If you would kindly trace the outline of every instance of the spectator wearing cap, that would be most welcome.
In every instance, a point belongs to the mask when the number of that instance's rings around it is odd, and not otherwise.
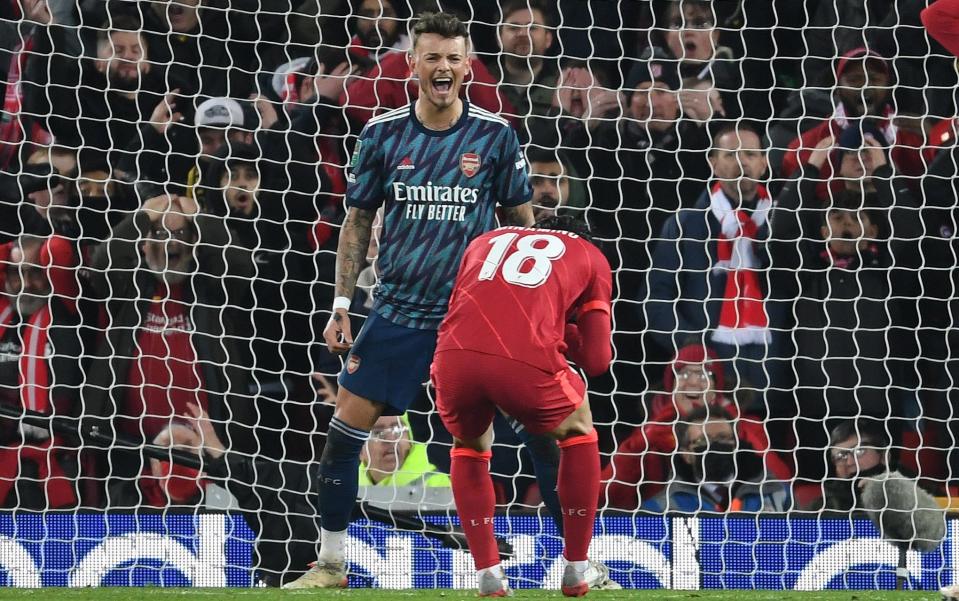
[[[263,455],[279,458],[286,450],[284,442],[289,443],[295,419],[287,415],[295,389],[309,389],[309,350],[312,343],[310,320],[316,311],[311,293],[316,279],[312,249],[306,234],[307,223],[290,218],[291,211],[283,206],[285,198],[271,176],[260,149],[250,145],[238,144],[221,150],[205,169],[196,191],[205,212],[223,218],[230,232],[230,245],[252,252],[255,276],[248,283],[247,302],[236,315],[235,324],[244,348],[251,358],[250,396],[256,399],[258,409],[257,438]]]
[[[807,164],[810,156],[821,140],[830,137],[837,138],[843,130],[852,127],[861,129],[875,128],[892,147],[890,153],[891,161],[902,175],[912,178],[925,174],[925,166],[920,151],[924,141],[917,133],[898,127],[895,122],[895,110],[890,99],[891,81],[888,65],[883,57],[865,48],[857,48],[845,53],[839,60],[836,70],[837,86],[834,101],[834,110],[832,115],[790,142],[782,163],[781,172],[785,177],[793,177],[799,174],[800,168]],[[827,164],[821,171],[822,179],[829,179],[834,171]],[[823,186],[818,191],[821,198],[826,196],[827,190]]]
[[[76,56],[67,52],[73,30],[49,21],[43,36],[52,46],[44,50],[38,48],[28,74],[37,86],[24,96],[23,110],[34,115],[56,139],[58,144],[76,148],[92,149],[108,154],[110,162],[119,163],[124,152],[135,153],[141,149],[137,132],[140,123],[147,121],[154,107],[162,98],[162,81],[155,77],[150,49],[139,18],[133,15],[123,14],[104,21],[95,30],[94,46],[87,55]]]
[[[189,109],[191,100],[181,95],[179,90],[174,90],[161,99],[154,108],[149,120],[141,126],[139,136],[143,141],[144,151],[120,163],[118,170],[125,180],[136,182],[141,197],[152,197],[171,185],[191,196],[200,175],[200,165],[209,162],[221,146],[238,143],[253,143],[260,117],[250,101],[221,97],[210,98],[200,103],[191,115]]]
[[[770,442],[761,420],[753,415],[741,415],[734,400],[735,391],[715,353],[708,347],[694,343],[682,347],[665,369],[662,376],[661,392],[654,395],[648,407],[648,417],[643,425],[637,427],[617,445],[616,451],[602,473],[603,487],[599,504],[634,511],[642,501],[657,496],[669,480],[672,456],[678,451],[676,426],[695,411],[708,407],[717,407],[736,420],[735,425],[737,436],[762,456],[768,478],[783,480],[792,477],[792,471],[786,462],[770,449]]]
[[[794,309],[795,327],[786,326],[792,347],[796,349],[793,373],[797,375],[794,412],[799,414],[797,458],[802,477],[818,480],[824,476],[821,451],[827,439],[827,429],[839,418],[863,415],[888,421],[891,431],[901,432],[902,407],[907,390],[915,390],[913,367],[916,354],[915,307],[918,288],[914,276],[921,265],[916,247],[924,232],[917,198],[895,173],[875,131],[864,136],[854,131],[840,133],[841,144],[837,151],[840,174],[850,180],[833,190],[826,205],[816,195],[817,180],[821,178],[834,142],[830,137],[821,141],[809,158],[804,170],[806,177],[788,182],[778,197],[780,202],[774,211],[770,250],[774,258],[774,278],[783,297],[796,297]]]
[[[592,227],[604,237],[617,239],[621,268],[617,272],[618,287],[634,296],[643,287],[652,252],[652,240],[658,235],[666,221],[679,209],[693,204],[710,176],[706,155],[708,140],[705,129],[695,122],[681,117],[678,96],[679,81],[675,63],[661,51],[652,51],[644,61],[634,64],[625,83],[626,109],[623,118],[601,122],[591,134],[577,170],[587,176],[592,203],[588,215]],[[639,331],[645,328],[637,319],[637,311],[627,303],[619,303],[616,317],[626,330]],[[635,369],[624,370],[616,378],[640,393],[646,386]],[[639,345],[626,345],[627,361],[643,362]],[[670,347],[655,359],[667,362],[674,352]]]
[[[87,418],[104,432],[117,431],[135,439],[175,445],[178,440],[177,426],[190,422],[189,405],[201,407],[213,420],[223,443],[241,452],[256,452],[249,426],[253,423],[254,407],[248,391],[249,369],[248,356],[242,350],[233,311],[241,305],[254,271],[250,252],[229,244],[229,235],[222,218],[199,213],[195,200],[182,196],[161,195],[147,200],[142,207],[119,224],[112,239],[96,251],[90,271],[94,289],[105,301],[109,326],[89,369],[84,392]],[[195,503],[201,494],[196,482],[182,488],[167,486],[169,474],[159,472],[138,453],[114,445],[109,454],[110,479],[107,483],[107,504],[114,507],[165,506],[172,503]]]
[[[589,162],[594,165],[594,179],[591,183],[593,199],[598,202],[615,203],[603,207],[609,209],[624,209],[611,217],[619,220],[620,231],[617,236],[629,231],[627,238],[639,241],[659,232],[666,219],[681,207],[690,205],[699,194],[710,174],[705,151],[709,143],[705,130],[693,121],[681,117],[678,96],[679,81],[675,64],[662,51],[654,49],[644,62],[635,63],[624,84],[628,95],[626,114],[621,119],[600,124],[595,131],[589,153]],[[626,253],[638,258],[647,254],[642,248]]]
[[[488,62],[491,73],[500,83],[499,89],[515,110],[515,116],[523,122],[530,116],[542,117],[550,113],[556,91],[559,72],[556,58],[547,55],[554,42],[554,18],[550,9],[540,2],[524,0],[510,0],[502,5],[502,18],[498,30],[501,52],[495,54]],[[522,133],[527,140],[530,136],[527,126]]]
[[[43,238],[24,236],[17,240],[0,246],[0,403],[48,416],[77,416],[80,412],[80,388],[84,378],[80,359],[85,355],[80,336],[80,319],[75,305],[79,290],[77,278],[78,258],[72,244],[59,236]],[[79,499],[77,448],[47,428],[2,418],[0,422],[0,507],[37,510],[46,510],[76,506]]]

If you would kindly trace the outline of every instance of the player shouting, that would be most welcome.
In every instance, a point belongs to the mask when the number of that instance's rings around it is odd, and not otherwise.
[[[584,596],[589,590],[586,575],[588,565],[587,552],[592,535],[599,488],[600,465],[596,435],[582,379],[567,365],[567,356],[592,376],[607,371],[611,358],[611,271],[605,256],[589,241],[587,226],[568,217],[554,217],[537,223],[534,228],[506,227],[486,233],[470,243],[463,258],[446,317],[440,329],[432,373],[441,420],[454,438],[451,471],[454,499],[478,573],[480,596],[495,597],[510,595],[493,533],[494,490],[488,467],[492,438],[492,421],[497,408],[516,419],[532,434],[548,433],[560,441],[558,491],[563,514],[566,564],[561,586],[564,596]]]
[[[494,227],[496,205],[501,205],[506,223],[526,226],[532,223],[531,188],[516,134],[504,119],[460,99],[460,88],[470,69],[468,31],[452,14],[422,14],[414,27],[410,66],[419,83],[419,97],[411,105],[372,118],[360,134],[350,163],[346,199],[349,210],[340,234],[336,270],[336,297],[324,337],[332,353],[348,353],[321,462],[319,477],[319,503],[322,529],[320,559],[304,576],[286,585],[289,589],[346,586],[345,539],[358,488],[359,454],[375,421],[382,415],[402,415],[427,380],[439,326],[444,316],[461,258],[469,241]],[[372,312],[354,342],[348,312],[358,274],[365,264],[374,216],[381,205],[386,206],[377,262],[379,280]]]

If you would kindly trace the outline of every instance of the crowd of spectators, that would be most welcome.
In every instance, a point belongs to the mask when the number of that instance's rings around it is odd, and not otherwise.
[[[925,1],[656,0],[646,3],[430,0],[0,0],[0,355],[0,508],[159,507],[203,504],[205,487],[259,461],[310,462],[319,457],[339,363],[320,343],[329,304],[349,153],[366,120],[416,97],[406,58],[409,21],[423,10],[450,10],[471,22],[474,46],[467,100],[506,117],[519,133],[529,167],[537,218],[569,212],[587,219],[615,268],[614,361],[610,374],[591,381],[591,401],[605,451],[602,507],[659,511],[770,511],[856,508],[855,479],[880,467],[909,468],[944,495],[959,458],[950,454],[959,432],[956,248],[957,112],[955,59],[920,27]],[[408,417],[382,419],[363,454],[362,480],[371,486],[419,481],[443,487],[448,448],[426,389]],[[536,502],[537,495],[515,436],[501,423],[494,463],[499,503]],[[143,445],[208,452],[215,466],[197,471],[147,455]],[[375,278],[376,236],[352,309],[364,315]],[[81,436],[9,416],[21,410],[67,418]],[[117,440],[105,450],[83,439],[92,430]]]

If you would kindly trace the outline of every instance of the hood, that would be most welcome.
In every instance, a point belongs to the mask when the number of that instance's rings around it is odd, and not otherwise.
[[[714,374],[714,380],[717,393],[722,393],[726,391],[726,383],[722,365],[714,351],[701,344],[690,344],[679,349],[672,363],[665,368],[663,378],[663,389],[669,394],[675,389],[675,373],[687,364],[702,363]]]

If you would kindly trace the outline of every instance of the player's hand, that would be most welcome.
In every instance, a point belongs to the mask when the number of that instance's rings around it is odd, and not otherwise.
[[[344,354],[348,352],[352,346],[353,340],[348,312],[344,309],[335,309],[332,314],[324,330],[324,338],[331,353],[338,354]]]

